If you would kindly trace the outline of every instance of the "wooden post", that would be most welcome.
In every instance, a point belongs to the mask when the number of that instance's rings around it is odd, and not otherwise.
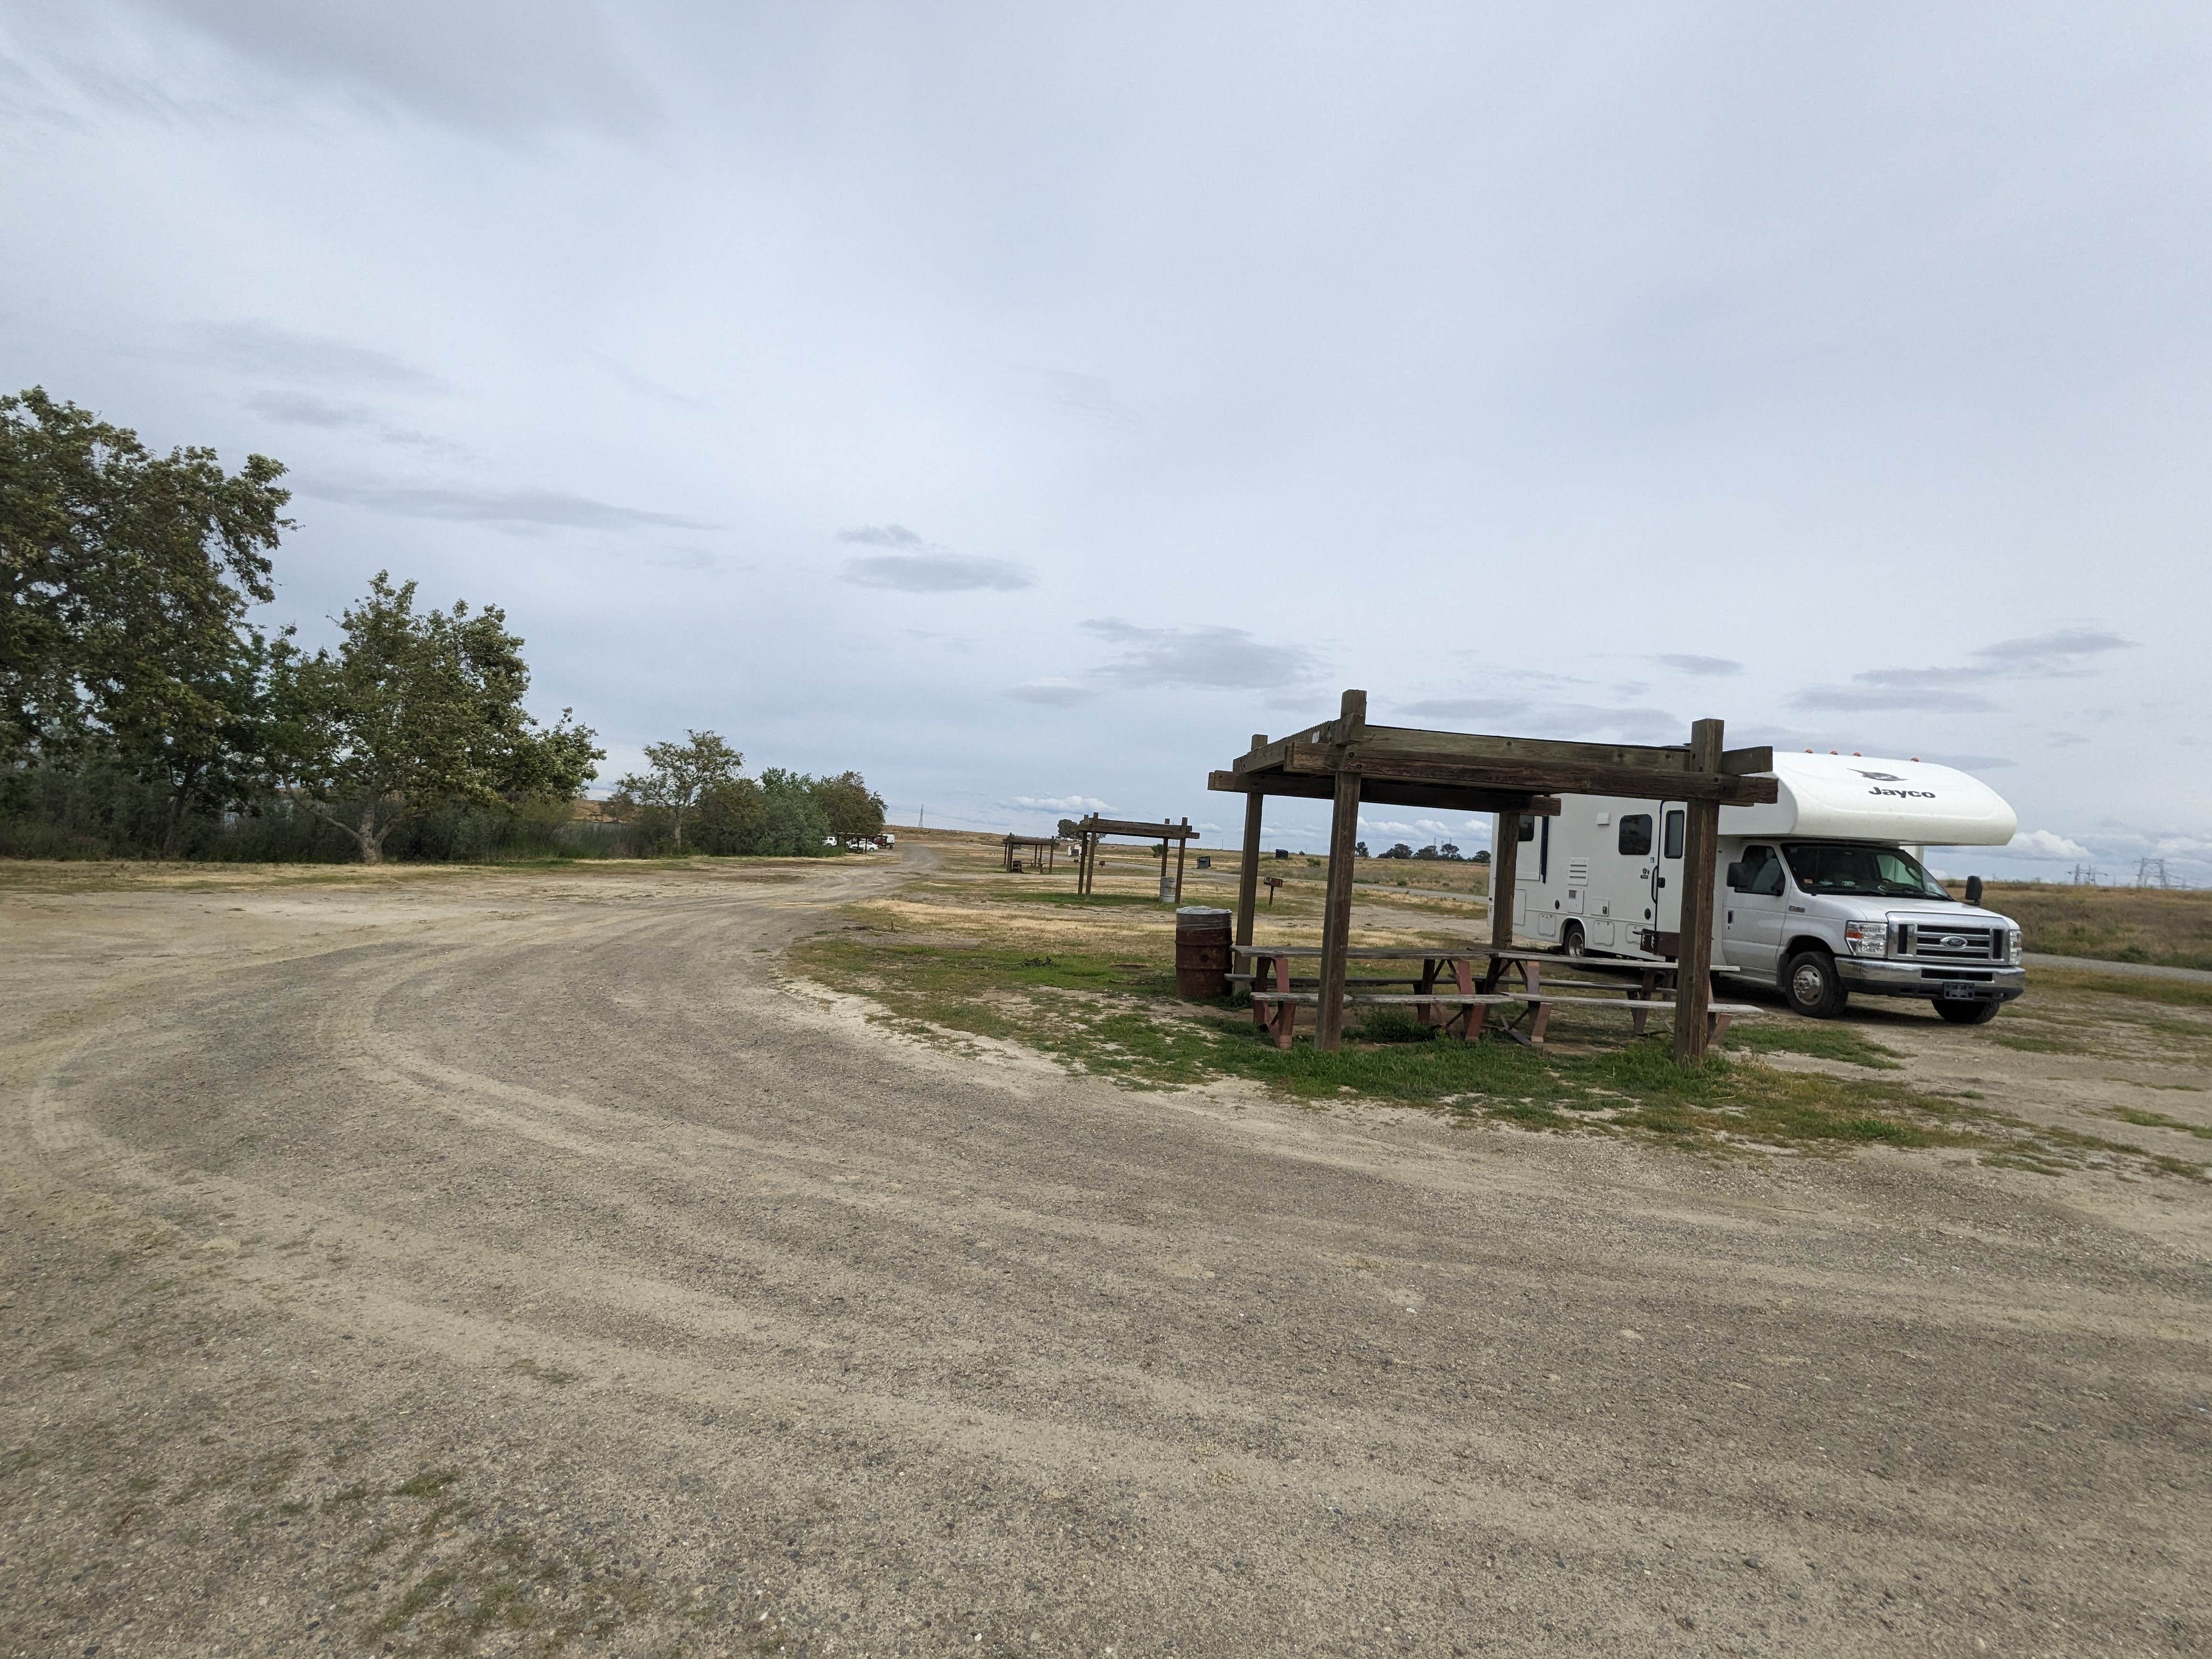
[[[1187,835],[1178,840],[1175,893],[1175,905],[1180,908],[1185,872],[1188,838]],[[1188,830],[1188,822],[1187,817],[1182,822],[1182,827]]]
[[[1686,800],[1676,980],[1673,1054],[1679,1064],[1692,1064],[1702,1060],[1707,1049],[1719,801],[1710,799]],[[1692,773],[1711,775],[1720,769],[1724,722],[1710,718],[1693,723],[1691,744]]]
[[[1520,829],[1522,815],[1513,812],[1497,813],[1489,875],[1492,947],[1509,950],[1513,943],[1513,913]],[[1498,967],[1493,960],[1492,977]]]
[[[1347,966],[1348,938],[1361,786],[1358,773],[1348,769],[1337,772],[1328,865],[1322,955],[1319,970],[1316,1047],[1326,1053],[1340,1049]],[[1340,724],[1346,738],[1355,739],[1364,721],[1366,697],[1364,690],[1348,690],[1342,696]]]
[[[1258,867],[1262,832],[1265,797],[1256,790],[1247,794],[1234,942],[1240,946],[1252,944],[1259,873]],[[1265,733],[1254,733],[1251,747],[1256,750],[1267,741]]]

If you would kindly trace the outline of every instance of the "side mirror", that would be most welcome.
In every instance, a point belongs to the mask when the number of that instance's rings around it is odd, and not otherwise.
[[[1727,887],[1732,891],[1743,891],[1748,887],[1748,882],[1745,865],[1740,860],[1728,864],[1725,878]]]
[[[1965,901],[1968,905],[1979,906],[1983,900],[1983,880],[1978,875],[1968,877],[1966,884]]]

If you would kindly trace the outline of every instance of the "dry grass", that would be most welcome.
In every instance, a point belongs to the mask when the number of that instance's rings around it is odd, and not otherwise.
[[[2106,960],[2212,969],[2212,891],[2071,887],[2026,883],[1987,884],[1984,902],[2021,923],[2029,951]]]

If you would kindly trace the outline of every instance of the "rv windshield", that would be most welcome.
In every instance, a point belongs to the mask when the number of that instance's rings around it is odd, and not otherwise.
[[[1784,854],[1799,888],[1815,895],[1859,896],[1948,901],[1950,896],[1911,855],[1894,848],[1868,844],[1799,842],[1784,844]]]

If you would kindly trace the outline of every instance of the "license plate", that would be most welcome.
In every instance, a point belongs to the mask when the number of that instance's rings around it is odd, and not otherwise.
[[[1980,994],[1977,987],[1966,983],[1948,983],[1942,988],[1942,995],[1944,1000],[1972,1000],[1979,999]]]

